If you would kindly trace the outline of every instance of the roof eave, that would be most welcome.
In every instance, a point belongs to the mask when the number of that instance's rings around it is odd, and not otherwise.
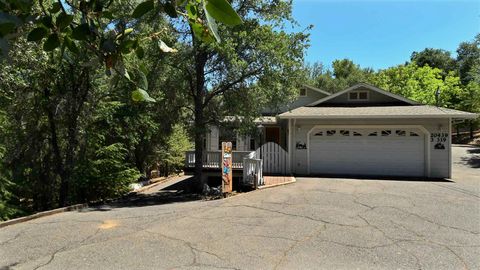
[[[427,119],[432,118],[442,118],[449,119],[447,118],[458,119],[474,119],[479,116],[475,114],[463,115],[442,114],[432,115],[425,114],[423,115],[279,115],[279,119],[393,119],[391,118],[398,119],[407,119],[412,118],[416,119],[427,118]]]

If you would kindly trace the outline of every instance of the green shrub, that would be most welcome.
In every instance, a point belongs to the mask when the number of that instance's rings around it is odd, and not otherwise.
[[[75,198],[73,201],[99,201],[118,197],[127,193],[130,191],[130,184],[134,183],[141,175],[136,168],[130,167],[126,161],[127,151],[121,143],[115,143],[110,145],[104,146],[95,151],[92,157],[85,159],[80,166],[76,169],[73,191]]]

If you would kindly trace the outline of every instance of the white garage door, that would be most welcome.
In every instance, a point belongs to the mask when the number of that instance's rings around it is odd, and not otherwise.
[[[389,176],[424,176],[425,172],[424,144],[425,140],[424,134],[419,129],[383,128],[376,128],[372,129],[360,128],[329,128],[315,130],[311,133],[310,142],[310,174],[319,174],[356,175]]]

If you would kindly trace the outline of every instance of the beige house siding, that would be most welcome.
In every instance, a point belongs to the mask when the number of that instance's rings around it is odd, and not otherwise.
[[[210,132],[211,133],[207,134],[207,147],[205,147],[211,151],[220,150],[218,149],[219,135],[219,131],[218,127],[214,126],[211,126],[210,128]]]
[[[219,147],[219,128],[216,126],[209,126],[209,131],[206,135],[206,149],[210,151],[215,151],[220,150]],[[237,139],[237,146],[236,150],[239,151],[249,151],[250,143],[250,136],[243,136],[239,134],[238,133],[236,137]]]
[[[385,126],[392,125],[420,125],[429,131],[430,134],[437,133],[447,133],[448,137],[443,150],[434,149],[435,142],[431,142],[428,138],[430,151],[429,155],[430,159],[430,178],[449,178],[451,175],[450,161],[451,141],[449,126],[449,119],[375,119],[353,120],[342,119],[330,120],[304,120],[298,119],[292,121],[293,134],[291,142],[292,156],[292,173],[301,174],[308,174],[308,157],[307,155],[308,149],[295,149],[296,142],[307,143],[307,133],[316,125],[381,125]]]

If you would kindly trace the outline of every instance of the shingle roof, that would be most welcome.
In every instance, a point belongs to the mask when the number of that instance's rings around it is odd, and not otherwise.
[[[280,114],[279,117],[284,119],[293,118],[457,118],[470,119],[477,118],[478,114],[427,105],[415,105],[411,106],[389,106],[367,107],[300,107],[290,111]]]

